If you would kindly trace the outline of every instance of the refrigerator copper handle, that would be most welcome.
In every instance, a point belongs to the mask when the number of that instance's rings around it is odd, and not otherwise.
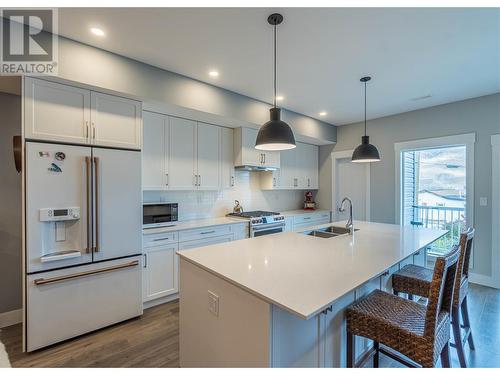
[[[49,278],[45,278],[35,279],[34,282],[35,285],[42,285],[60,282],[77,278],[85,277],[87,276],[104,273],[111,272],[123,269],[134,267],[138,265],[140,261],[136,260],[131,262],[114,266],[112,266],[95,270],[76,273],[68,275]]]
[[[87,238],[86,253],[89,253],[91,250],[91,209],[90,205],[91,199],[90,195],[91,193],[91,181],[90,177],[91,171],[91,167],[90,163],[91,163],[90,157],[85,157],[86,171],[86,206],[87,234]]]
[[[99,217],[100,213],[99,212],[99,158],[97,157],[93,157],[94,165],[94,173],[95,181],[94,185],[95,189],[95,246],[93,247],[93,251],[95,252],[99,252]]]

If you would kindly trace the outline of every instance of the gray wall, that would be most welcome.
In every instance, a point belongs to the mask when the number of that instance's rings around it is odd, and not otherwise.
[[[491,95],[372,120],[367,124],[371,142],[378,148],[382,158],[381,162],[371,164],[371,219],[378,222],[395,223],[395,160],[394,143],[398,142],[444,136],[476,132],[475,152],[474,217],[476,232],[474,260],[474,272],[485,275],[491,275],[491,247],[492,228],[491,221],[492,173],[491,135],[500,133],[500,94]],[[363,123],[338,127],[338,142],[333,151],[339,151],[353,149],[359,144],[363,129]],[[479,207],[479,197],[488,197],[488,207]],[[322,179],[323,187],[331,189],[331,179]]]
[[[22,307],[22,274],[21,270],[22,248],[21,238],[22,234],[21,183],[21,174],[17,173],[15,169],[13,156],[12,137],[21,134],[21,100],[20,96],[0,92],[0,111],[1,115],[0,128],[0,245],[0,313],[18,309]]]
[[[269,104],[168,71],[161,69],[65,38],[59,37],[59,54],[58,77],[65,79],[132,95],[142,99],[167,103],[244,121],[255,124],[262,124],[269,120]],[[321,121],[290,111],[283,111],[283,119],[288,122],[297,133],[309,137],[332,142],[336,142],[336,127]]]

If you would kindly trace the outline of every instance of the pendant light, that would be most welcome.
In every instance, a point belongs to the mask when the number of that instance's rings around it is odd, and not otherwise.
[[[280,119],[280,108],[277,108],[276,101],[277,90],[276,77],[276,63],[277,25],[281,24],[283,20],[283,15],[275,13],[268,16],[268,23],[274,26],[274,93],[273,108],[270,109],[270,120],[260,127],[256,140],[255,148],[261,150],[270,150],[275,151],[292,149],[296,147],[294,135],[292,130],[288,124]]]
[[[366,88],[367,82],[371,80],[371,77],[367,76],[360,79],[360,81],[364,83],[364,103],[365,107],[364,124],[365,133],[362,137],[362,142],[354,151],[352,157],[352,162],[356,162],[360,163],[365,162],[373,162],[380,161],[380,157],[377,148],[373,145],[369,143],[369,136],[367,136],[366,127],[367,127],[366,114],[367,110],[366,99]]]

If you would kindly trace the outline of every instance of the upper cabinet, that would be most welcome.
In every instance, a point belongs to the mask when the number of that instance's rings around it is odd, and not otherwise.
[[[91,114],[92,136],[92,144],[104,146],[134,149],[141,149],[142,125],[142,118],[141,120],[142,107],[140,102],[120,97],[91,91]]]
[[[221,133],[224,129],[216,126],[185,119],[148,112],[144,112],[144,126],[143,175],[143,190],[220,190],[222,177],[221,172],[223,164],[221,160],[221,143],[223,139]],[[234,179],[229,178],[229,183],[233,183]]]
[[[57,83],[26,77],[25,82],[25,138],[30,139],[105,146],[130,149],[141,149],[142,135],[141,103],[137,101]]]
[[[290,150],[281,151],[281,165],[280,169],[272,172],[264,172],[261,176],[261,189],[270,190],[276,189],[287,190],[299,189],[297,190],[319,189],[319,184],[318,171],[319,167],[318,156],[319,150],[318,146],[297,142],[297,147]]]
[[[145,111],[143,114],[143,127],[142,174],[142,180],[143,190],[163,190],[167,185],[167,174],[166,156],[168,153],[168,144],[165,140],[169,128],[168,117],[160,114]]]
[[[31,139],[49,140],[84,144],[89,142],[90,130],[90,91],[70,86],[64,85],[26,77],[25,80],[25,137]]]
[[[221,128],[221,188],[226,189],[231,188],[235,186],[234,154],[234,130],[230,128]]]
[[[246,166],[268,168],[280,168],[280,152],[276,151],[264,151],[255,149],[255,144],[258,132],[258,130],[247,128],[236,128],[234,132],[235,161],[234,159],[235,166]]]

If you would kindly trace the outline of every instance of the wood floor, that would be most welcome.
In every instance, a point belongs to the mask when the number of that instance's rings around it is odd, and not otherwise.
[[[130,320],[96,332],[89,334],[28,354],[22,352],[22,328],[21,324],[5,328],[0,331],[0,340],[4,343],[10,359],[12,367],[179,367],[179,307],[178,300],[145,310],[142,317]]]
[[[179,367],[179,304],[175,301],[145,310],[143,316],[57,345],[28,354],[21,352],[22,329],[20,324],[2,329],[0,333],[0,340],[4,343],[13,367]],[[466,353],[469,367],[500,367],[500,290],[472,285],[469,297],[471,321],[476,350],[470,352],[467,346]],[[381,355],[381,367],[397,367],[399,364]],[[459,367],[456,352],[451,349],[453,367]]]

